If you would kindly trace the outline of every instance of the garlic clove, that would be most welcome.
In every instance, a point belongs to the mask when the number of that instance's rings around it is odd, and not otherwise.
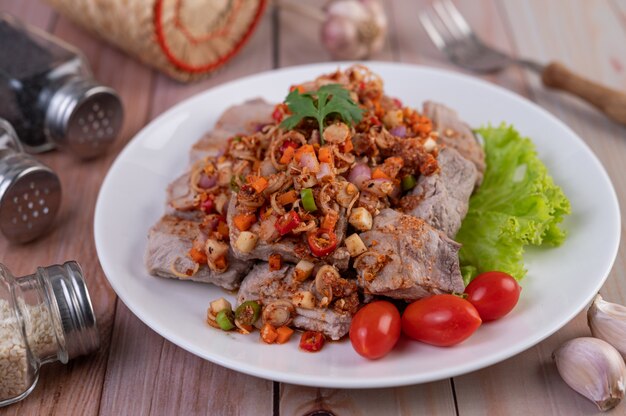
[[[326,19],[321,26],[321,36],[323,44],[335,59],[363,59],[380,50],[384,45],[387,29],[387,20],[384,9],[379,0],[333,0],[325,7]]]
[[[622,356],[626,358],[626,307],[618,304],[607,302],[598,294],[589,308],[587,314],[588,324],[593,336],[607,342],[617,349]]]
[[[623,398],[625,392],[626,366],[619,352],[604,340],[588,337],[583,337],[570,340],[554,351],[553,356],[559,373],[565,382],[573,389],[595,403],[601,411],[606,411],[618,405]]]

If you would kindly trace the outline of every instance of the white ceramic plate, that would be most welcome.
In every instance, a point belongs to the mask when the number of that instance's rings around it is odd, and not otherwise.
[[[289,86],[337,69],[337,64],[322,64],[290,68],[255,75],[208,90],[177,105],[156,119],[140,132],[116,159],[102,186],[95,211],[95,241],[101,264],[113,288],[135,315],[165,338],[192,353],[225,367],[264,378],[303,385],[345,388],[365,388],[407,385],[441,379],[470,372],[498,362],[529,348],[559,329],[581,311],[603,284],[614,261],[619,243],[620,218],[617,200],[609,178],[597,159],[579,137],[555,117],[523,98],[496,86],[463,75],[422,67],[383,63],[369,63],[370,67],[384,78],[386,92],[419,109],[425,99],[434,99],[455,108],[462,118],[474,126],[505,121],[533,139],[541,158],[571,201],[573,213],[563,224],[570,234],[563,247],[529,250],[525,264],[530,272],[524,280],[520,303],[509,316],[497,322],[484,325],[467,341],[452,348],[437,348],[404,339],[389,356],[377,361],[368,361],[356,354],[348,341],[327,344],[321,352],[314,354],[299,351],[297,335],[286,345],[264,345],[257,335],[247,336],[216,331],[205,324],[205,311],[210,301],[221,296],[234,297],[214,286],[150,277],[144,268],[143,257],[148,229],[164,212],[165,186],[187,168],[189,147],[212,127],[217,118],[226,107],[259,96],[273,102],[282,101]]]

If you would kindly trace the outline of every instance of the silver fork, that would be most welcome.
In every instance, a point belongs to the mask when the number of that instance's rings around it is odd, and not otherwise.
[[[450,61],[459,66],[480,73],[492,73],[501,71],[513,64],[520,65],[539,74],[545,86],[574,94],[596,107],[610,118],[626,126],[626,94],[589,80],[573,72],[559,62],[554,62],[544,65],[527,59],[515,58],[484,43],[476,34],[462,15],[450,0],[441,0],[433,3],[432,10],[421,12],[419,18],[424,28],[436,47],[444,53]]]

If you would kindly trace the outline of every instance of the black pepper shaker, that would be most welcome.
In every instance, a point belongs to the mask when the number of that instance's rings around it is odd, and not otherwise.
[[[58,147],[67,149],[81,158],[90,158],[101,154],[115,139],[121,128],[123,117],[122,103],[114,90],[99,84],[94,80],[88,65],[79,51],[62,41],[36,28],[25,25],[6,13],[0,13],[0,116],[12,124],[27,151],[33,153],[43,152]]]

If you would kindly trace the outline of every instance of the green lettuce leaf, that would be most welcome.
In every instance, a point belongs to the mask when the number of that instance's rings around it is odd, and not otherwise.
[[[528,138],[523,138],[512,126],[502,125],[498,127],[487,127],[476,130],[484,139],[487,166],[482,184],[478,190],[471,198],[468,212],[455,239],[463,245],[459,254],[465,285],[479,273],[494,270],[504,271],[519,280],[527,274],[523,264],[524,246],[545,244],[557,246],[564,241],[566,234],[559,226],[565,215],[569,214],[571,210],[570,204],[561,188],[555,185],[545,166],[538,157],[534,145]]]

